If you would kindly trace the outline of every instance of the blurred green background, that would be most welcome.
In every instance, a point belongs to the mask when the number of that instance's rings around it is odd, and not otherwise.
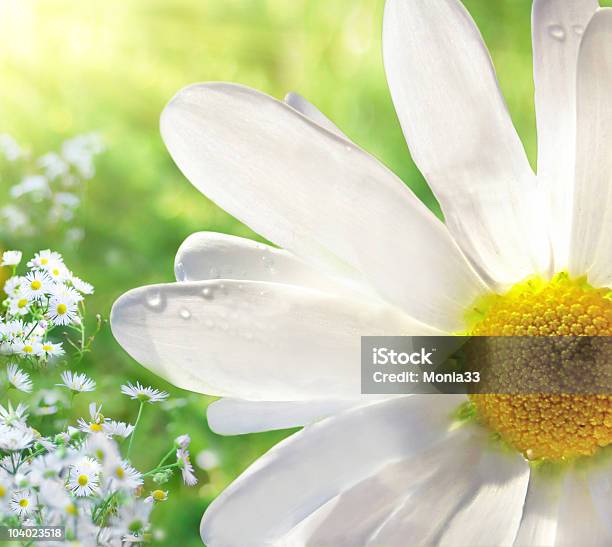
[[[66,246],[50,232],[22,241],[6,233],[0,233],[0,248],[18,247],[27,252],[50,247],[64,253],[69,267],[96,286],[96,294],[87,301],[89,310],[107,317],[113,300],[130,287],[173,280],[173,256],[181,241],[193,231],[212,230],[254,238],[259,237],[202,196],[183,178],[165,150],[158,133],[158,117],[165,103],[183,86],[197,81],[220,80],[244,83],[280,98],[290,89],[302,93],[331,117],[351,138],[389,166],[436,212],[438,206],[408,155],[386,86],[381,56],[381,25],[384,0],[68,0],[0,0],[0,133],[8,133],[37,155],[58,147],[62,141],[77,134],[97,131],[108,149],[98,158],[96,177],[87,183],[85,201],[76,221],[85,229],[85,239],[77,246]],[[170,391],[178,404],[172,411],[147,406],[143,428],[138,434],[135,464],[143,471],[155,464],[175,436],[185,431],[193,437],[193,455],[210,448],[220,456],[220,467],[206,471],[198,468],[199,486],[190,490],[174,480],[169,501],[157,507],[154,517],[161,545],[171,541],[187,546],[200,545],[197,525],[206,506],[235,476],[288,432],[224,438],[209,432],[204,411],[211,398],[178,390],[151,376],[121,350],[105,327],[97,340],[82,369],[97,377],[99,388],[91,397],[81,394],[78,409],[83,414],[88,400],[103,400],[106,414],[117,419],[134,420],[135,404],[119,394],[118,383],[137,379]],[[491,51],[508,105],[533,165],[536,147],[530,36],[530,0],[466,0],[466,5],[476,20]],[[0,197],[17,181],[0,172]]]

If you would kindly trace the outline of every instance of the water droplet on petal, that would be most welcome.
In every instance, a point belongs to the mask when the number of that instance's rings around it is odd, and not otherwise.
[[[576,35],[580,36],[583,35],[584,31],[584,27],[581,25],[574,25],[572,28],[572,29]]]
[[[182,282],[186,280],[186,275],[184,266],[182,262],[179,262],[175,264],[175,276],[178,282]]]
[[[191,313],[188,309],[184,308],[182,308],[179,313],[180,317],[186,320],[190,318],[191,317]]]
[[[556,40],[561,41],[565,40],[566,36],[566,34],[565,30],[561,25],[557,24],[553,24],[548,27],[548,31],[551,37]]]
[[[205,299],[210,300],[211,300],[214,298],[214,294],[213,289],[209,287],[206,287],[202,289],[202,295]]]
[[[163,308],[164,304],[164,298],[159,289],[150,289],[146,294],[145,300],[148,307],[157,311],[159,311]]]

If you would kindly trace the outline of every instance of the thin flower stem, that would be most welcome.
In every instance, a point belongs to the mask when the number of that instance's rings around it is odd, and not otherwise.
[[[168,458],[176,452],[176,450],[173,446],[169,451],[162,459],[159,463],[157,467],[159,468],[160,467],[165,463]]]
[[[155,473],[169,469],[178,468],[179,465],[177,461],[177,463],[169,464],[163,466],[159,466],[154,469],[151,470],[142,474],[143,477],[145,477]]]
[[[144,406],[144,401],[141,401],[140,404],[138,414],[134,425],[134,429],[130,438],[129,445],[128,443],[127,458],[129,461],[131,453],[134,438],[136,434],[138,426],[140,421]]]

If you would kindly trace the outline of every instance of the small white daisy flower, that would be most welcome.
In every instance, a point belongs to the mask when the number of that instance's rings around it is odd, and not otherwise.
[[[84,281],[76,276],[72,275],[70,278],[73,287],[78,291],[83,294],[89,295],[94,293],[94,286],[89,283]]]
[[[17,295],[19,289],[23,283],[25,278],[21,276],[13,276],[5,281],[3,288],[4,292],[10,297],[13,297]]]
[[[134,426],[127,423],[110,420],[102,424],[104,433],[110,436],[115,436],[123,438],[127,438],[134,431]]]
[[[22,256],[22,252],[15,250],[11,250],[3,252],[1,261],[0,266],[17,266],[21,262]]]
[[[126,460],[110,460],[104,464],[104,474],[111,485],[113,489],[121,489],[132,490],[139,487],[143,484],[143,478],[141,473],[134,468]]]
[[[52,285],[52,281],[49,275],[45,271],[39,270],[35,270],[30,272],[25,276],[25,280],[23,284],[24,291],[30,300],[34,300],[41,301],[49,292]]]
[[[56,283],[60,283],[68,279],[71,275],[68,269],[63,263],[59,262],[52,262],[44,269],[48,274]]]
[[[103,427],[107,420],[101,413],[101,405],[97,406],[95,402],[89,404],[89,410],[91,421],[88,422],[82,418],[77,421],[78,426],[78,430],[90,434],[103,432]]]
[[[100,432],[97,432],[90,435],[87,440],[85,448],[85,452],[104,464],[106,462],[120,460],[120,454],[116,443],[113,441],[106,435]]]
[[[27,267],[32,268],[47,269],[50,265],[55,264],[63,264],[63,260],[61,254],[47,249],[48,250],[43,250],[35,254],[34,258],[27,262]]]
[[[61,377],[63,382],[60,384],[55,384],[61,387],[65,387],[75,392],[87,392],[94,391],[96,386],[96,382],[88,377],[83,373],[74,373],[70,371],[63,371]]]
[[[177,462],[181,471],[183,480],[186,485],[190,486],[194,486],[198,482],[196,477],[194,473],[194,469],[191,463],[188,450],[179,448],[176,453],[177,458]]]
[[[175,439],[175,445],[179,448],[186,449],[189,447],[191,440],[190,436],[188,434],[185,434],[181,435]]]
[[[47,341],[41,344],[41,349],[44,356],[49,358],[52,357],[57,357],[65,354],[65,350],[63,348],[61,343],[54,343]]]
[[[18,452],[30,446],[34,440],[34,436],[32,432],[31,428],[23,427],[0,426],[0,449],[12,452]]]
[[[168,499],[168,491],[165,491],[158,489],[157,490],[151,491],[149,496],[143,500],[147,503],[163,502]]]
[[[0,421],[3,425],[10,426],[25,427],[28,415],[27,411],[28,407],[20,402],[15,409],[9,400],[7,407],[0,405]]]
[[[10,509],[21,518],[29,516],[36,508],[36,500],[32,491],[28,490],[22,490],[20,491],[16,491],[12,496],[9,505]]]
[[[59,291],[54,293],[49,303],[49,306],[47,314],[50,321],[56,325],[66,325],[77,322],[78,317],[78,312],[77,301],[72,298],[67,292]]]
[[[13,342],[12,346],[12,352],[18,355],[26,357],[37,357],[43,355],[42,344],[38,340],[34,338],[29,339],[24,341],[17,341]]]
[[[82,497],[88,496],[97,491],[99,485],[99,478],[100,466],[93,458],[84,457],[75,464],[71,466],[70,475],[68,482],[68,487],[75,496]]]
[[[29,297],[29,295],[23,287],[20,287],[16,292],[16,293],[9,298],[9,314],[16,316],[23,316],[28,314],[31,308],[33,302]]]
[[[28,373],[22,371],[16,364],[12,363],[7,366],[7,377],[9,382],[13,386],[18,390],[23,392],[30,393],[33,387],[31,379]]]
[[[135,385],[129,382],[127,384],[121,386],[121,393],[128,396],[132,399],[153,404],[159,402],[164,401],[169,395],[168,393],[156,389],[149,386],[145,387],[138,382]]]

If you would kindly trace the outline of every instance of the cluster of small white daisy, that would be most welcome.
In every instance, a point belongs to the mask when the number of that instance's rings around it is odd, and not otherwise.
[[[129,384],[121,388],[122,392],[141,402],[138,417],[133,425],[104,417],[101,406],[94,402],[89,405],[89,417],[79,419],[75,427],[69,426],[56,434],[44,436],[28,425],[28,409],[24,404],[0,406],[0,525],[13,527],[28,526],[65,526],[67,541],[78,541],[83,545],[120,546],[142,543],[147,540],[151,531],[150,515],[154,505],[168,500],[168,491],[161,488],[176,471],[180,472],[186,485],[194,486],[197,482],[189,456],[189,435],[178,436],[169,451],[154,468],[144,473],[137,470],[129,460],[132,443],[145,402],[154,403],[166,400],[168,394],[149,387]],[[62,385],[78,392],[94,390],[96,384],[81,374],[64,373]],[[128,439],[129,443],[124,451],[122,446]],[[150,488],[145,489],[145,482],[150,482]]]
[[[19,181],[9,188],[8,195],[0,197],[0,201],[7,204],[0,207],[0,230],[19,236],[30,236],[40,232],[41,227],[55,227],[73,220],[82,200],[83,182],[92,178],[95,174],[94,159],[105,149],[98,134],[83,134],[62,142],[59,152],[49,152],[39,157],[34,157],[8,134],[0,134],[0,161],[0,175],[3,179]],[[77,240],[82,237],[82,231],[72,225],[67,234],[68,239]]]
[[[4,251],[0,266],[11,268],[13,275],[5,281],[0,296],[0,356],[9,360],[7,375],[9,386],[24,392],[32,392],[32,382],[28,373],[22,370],[18,362],[40,367],[65,354],[63,343],[54,335],[59,328],[75,331],[76,343],[66,336],[65,340],[81,355],[87,351],[92,338],[86,338],[83,317],[83,301],[85,296],[93,293],[93,286],[75,276],[66,266],[60,254],[49,250],[44,250],[37,253],[27,264],[25,275],[17,275],[17,268],[22,258],[21,251]],[[86,391],[87,383],[82,383],[80,391]]]

